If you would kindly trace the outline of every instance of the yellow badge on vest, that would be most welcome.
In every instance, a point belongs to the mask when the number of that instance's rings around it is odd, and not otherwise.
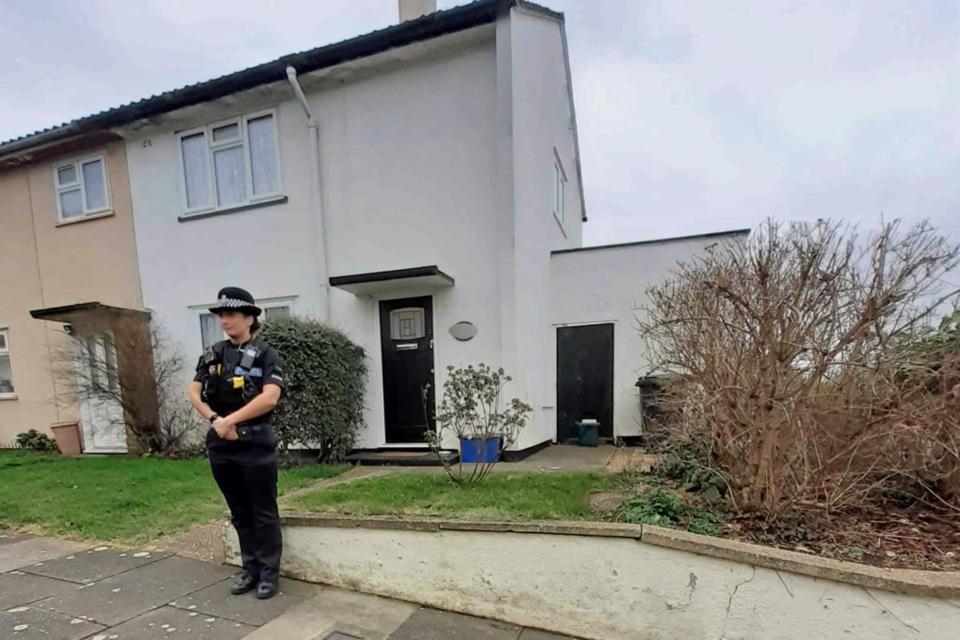
[[[236,376],[232,378],[233,382],[233,389],[242,389],[244,385],[244,378],[241,376]]]

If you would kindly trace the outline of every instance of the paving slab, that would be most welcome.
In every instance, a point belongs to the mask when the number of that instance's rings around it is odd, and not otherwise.
[[[61,579],[82,584],[96,581],[128,571],[132,569],[152,563],[172,555],[167,552],[130,551],[102,546],[81,553],[73,554],[23,567],[21,571],[33,574]]]
[[[240,595],[232,595],[229,590],[231,581],[218,583],[184,597],[179,597],[172,606],[245,623],[251,625],[260,626],[279,616],[292,607],[314,596],[322,590],[318,585],[293,580],[281,579],[278,592],[274,597],[266,600],[258,600],[253,591]]]
[[[15,541],[8,544],[0,545],[0,574],[16,569],[89,549],[91,545],[53,538],[38,537]]]
[[[172,640],[176,639],[191,640],[235,640],[246,637],[256,628],[241,623],[212,616],[208,616],[168,606],[164,606],[144,614],[105,631],[102,638],[96,636],[87,640]]]
[[[579,640],[571,636],[561,635],[540,630],[525,628],[520,635],[519,640]]]
[[[522,628],[515,625],[454,613],[423,608],[416,612],[390,636],[390,640],[517,640]]]
[[[10,573],[0,574],[0,612],[12,607],[24,605],[55,595],[65,594],[74,590],[76,586],[70,583],[45,577],[32,575],[19,571],[15,571]]]
[[[65,616],[58,613],[32,606],[21,606],[0,612],[0,639],[9,640],[78,640],[105,629],[105,627],[84,619]]]
[[[362,593],[353,592],[332,587],[323,587],[322,592],[310,599],[302,602],[279,617],[269,622],[250,635],[245,640],[324,640],[331,634],[335,632],[368,640],[385,640],[415,612],[419,609],[419,605]]]
[[[227,579],[238,573],[235,569],[173,556],[91,584],[78,586],[73,592],[43,600],[40,606],[73,616],[87,616],[107,625],[115,625],[191,593]]]
[[[28,535],[6,530],[0,530],[0,545],[8,544],[29,539],[33,537]]]

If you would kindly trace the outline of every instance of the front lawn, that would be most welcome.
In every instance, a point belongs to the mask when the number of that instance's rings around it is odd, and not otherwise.
[[[378,514],[519,520],[534,519],[567,519],[572,520],[597,519],[597,515],[587,507],[587,494],[608,488],[615,480],[599,474],[546,474],[505,472],[492,474],[478,486],[468,489],[457,487],[443,474],[398,473],[336,485],[297,496],[286,505],[302,510],[362,515]]]
[[[206,459],[168,460],[149,458],[97,457],[71,459],[49,454],[40,454],[18,451],[0,451],[0,525],[36,525],[45,533],[74,537],[138,544],[186,529],[192,524],[217,518],[227,507],[213,479]],[[317,479],[332,477],[346,470],[349,466],[308,465],[280,473],[278,490],[281,494],[307,485]]]

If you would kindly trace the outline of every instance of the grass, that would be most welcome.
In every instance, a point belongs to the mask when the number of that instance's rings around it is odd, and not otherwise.
[[[613,480],[598,474],[534,474],[508,473],[491,474],[481,485],[468,489],[459,488],[442,474],[414,474],[400,473],[356,481],[310,492],[291,499],[290,504],[296,508],[310,511],[362,515],[381,514],[519,520],[534,519],[597,519],[597,515],[587,508],[587,493],[608,488]]]
[[[49,454],[40,454],[18,451],[0,451],[0,525],[34,525],[46,533],[71,537],[138,544],[186,529],[192,524],[217,518],[227,507],[211,475],[208,461],[204,459],[172,460],[149,458],[97,457],[71,459]],[[344,466],[311,465],[280,472],[277,489],[281,494],[307,485],[317,479],[335,476],[350,467]]]

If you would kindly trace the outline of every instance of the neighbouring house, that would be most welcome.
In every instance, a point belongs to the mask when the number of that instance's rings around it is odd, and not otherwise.
[[[32,428],[49,433],[51,425],[81,422],[84,451],[97,453],[126,452],[129,446],[121,404],[78,392],[72,380],[90,379],[90,371],[104,373],[102,384],[117,389],[119,377],[142,365],[116,346],[143,331],[150,315],[143,311],[124,142],[109,132],[94,131],[47,138],[44,132],[0,144],[0,248],[4,273],[0,288],[0,444],[9,445],[18,433]],[[69,333],[85,345],[91,358],[63,359]]]
[[[645,287],[665,275],[674,263],[742,232],[606,247],[582,248],[582,229],[586,216],[563,15],[524,0],[483,0],[438,12],[433,1],[400,0],[400,24],[121,106],[36,135],[64,139],[81,131],[121,136],[129,179],[138,266],[142,305],[186,353],[195,354],[222,337],[216,318],[207,312],[219,287],[236,284],[251,290],[269,318],[291,313],[318,318],[341,329],[370,354],[366,425],[356,446],[361,449],[421,448],[428,425],[420,399],[420,388],[441,389],[449,367],[481,362],[503,367],[513,378],[506,395],[524,399],[535,411],[514,448],[525,451],[567,438],[578,418],[597,417],[604,435],[626,437],[643,433],[635,381],[643,372],[643,347],[633,327],[633,312]],[[110,304],[139,310],[140,298]],[[83,300],[113,300],[85,291]],[[23,309],[52,306],[25,302]]]

